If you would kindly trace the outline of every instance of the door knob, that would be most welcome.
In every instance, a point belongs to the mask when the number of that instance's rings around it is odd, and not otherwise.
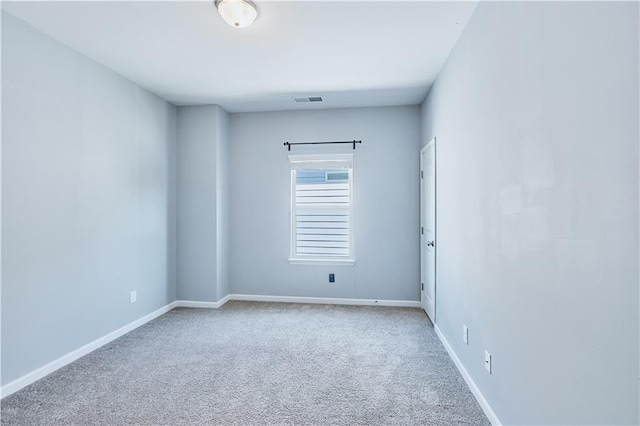
[[[434,241],[431,241],[427,242],[427,247],[435,247],[435,243]]]

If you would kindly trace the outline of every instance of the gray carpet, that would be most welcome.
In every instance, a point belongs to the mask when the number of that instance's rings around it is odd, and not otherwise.
[[[127,425],[131,424],[186,425],[217,424],[254,425],[270,424],[413,425],[490,424],[435,334],[427,316],[420,309],[237,302],[230,302],[220,309],[176,309],[118,339],[3,400],[1,404],[2,425],[50,425],[54,424],[101,425]]]

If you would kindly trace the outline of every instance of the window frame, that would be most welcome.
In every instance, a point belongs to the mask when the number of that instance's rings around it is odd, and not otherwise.
[[[290,244],[289,263],[293,264],[308,265],[355,265],[355,260],[353,220],[354,167],[353,154],[303,154],[299,155],[289,155],[290,179]],[[349,224],[348,232],[349,250],[349,254],[345,256],[304,256],[297,255],[297,225],[296,202],[296,170],[295,165],[302,163],[308,163],[312,167],[317,167],[319,163],[325,162],[329,164],[326,169],[319,168],[319,170],[328,170],[337,168],[330,163],[345,163],[338,168],[347,168],[349,175],[348,183],[349,187],[349,206],[348,210]]]

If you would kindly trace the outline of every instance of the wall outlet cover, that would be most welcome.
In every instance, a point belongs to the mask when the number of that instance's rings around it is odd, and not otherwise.
[[[491,354],[487,351],[485,349],[485,368],[488,372],[490,375],[492,372],[492,359]]]
[[[137,292],[135,291],[131,291],[130,294],[130,303],[135,303],[137,300]]]

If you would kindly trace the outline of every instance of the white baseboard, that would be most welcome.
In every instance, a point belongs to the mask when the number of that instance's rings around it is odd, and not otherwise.
[[[222,307],[226,302],[230,300],[230,295],[228,295],[216,302],[193,301],[185,300],[180,300],[176,301],[176,307],[193,308],[211,308],[216,309]]]
[[[452,359],[454,363],[459,371],[487,417],[492,424],[492,425],[503,425],[474,381],[471,377],[452,347],[437,325],[435,325],[434,330]]]
[[[343,298],[307,297],[287,296],[252,295],[245,294],[229,294],[229,300],[248,301],[271,302],[297,303],[318,304],[344,305],[367,306],[413,307],[420,308],[420,301],[396,300],[357,299]]]
[[[104,345],[162,315],[176,307],[176,301],[169,304],[128,324],[73,351],[1,387],[0,392],[0,397],[3,398],[10,395],[55,371],[86,355]]]
[[[175,302],[177,307],[192,308],[209,308],[216,309],[221,307],[230,300],[243,301],[268,302],[296,303],[319,304],[344,305],[367,306],[413,307],[418,308],[421,306],[419,301],[395,300],[358,299],[338,298],[311,297],[258,295],[244,294],[230,294],[216,302],[193,301],[185,300],[179,300]]]

